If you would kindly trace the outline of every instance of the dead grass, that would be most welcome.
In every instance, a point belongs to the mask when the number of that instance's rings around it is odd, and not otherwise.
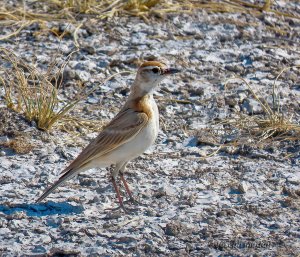
[[[18,136],[18,137],[11,139],[8,142],[2,143],[0,145],[3,147],[12,149],[15,153],[20,154],[26,154],[30,152],[34,149],[35,146],[29,141],[31,140],[27,138],[22,136]]]
[[[63,120],[58,121],[58,125],[62,131],[64,131],[70,134],[74,137],[80,136],[81,135],[83,131],[94,132],[99,132],[103,126],[104,126],[107,121],[103,120],[97,120],[85,119],[68,115],[65,115]]]
[[[48,130],[70,110],[81,99],[79,95],[73,102],[63,103],[59,100],[59,92],[63,79],[62,75],[64,68],[72,54],[71,53],[59,67],[55,61],[49,65],[49,69],[44,72],[40,71],[32,65],[26,63],[12,52],[5,48],[0,48],[0,56],[3,65],[0,70],[1,71],[0,82],[4,88],[5,96],[7,107],[24,114],[25,118],[30,121],[36,121],[38,129]]]
[[[272,91],[272,104],[269,104],[265,98],[258,93],[254,91],[250,84],[242,78],[237,78],[244,82],[250,91],[255,100],[259,103],[263,110],[263,115],[239,115],[239,117],[235,119],[230,119],[222,123],[225,124],[229,124],[234,127],[249,134],[249,136],[252,136],[255,142],[261,142],[271,138],[274,139],[285,140],[283,139],[293,140],[300,140],[300,124],[293,123],[293,113],[289,116],[282,111],[281,101],[279,92],[281,92],[277,85],[278,80],[283,73],[288,70],[294,68],[299,68],[300,66],[295,66],[293,67],[288,67],[282,70],[276,78],[273,84]],[[225,88],[228,85],[229,81],[225,84]]]
[[[299,66],[289,67],[282,70],[274,81],[272,89],[272,104],[269,104],[265,98],[254,90],[252,86],[244,79],[239,77],[232,78],[226,82],[225,87],[226,89],[231,81],[240,80],[247,86],[253,97],[260,105],[262,107],[263,113],[258,115],[249,115],[241,113],[235,114],[234,116],[215,123],[209,128],[204,131],[198,131],[198,141],[202,144],[210,144],[218,147],[217,151],[213,153],[215,154],[220,150],[231,146],[235,147],[247,145],[254,147],[262,148],[273,143],[273,142],[286,141],[300,140],[300,124],[293,121],[293,114],[284,113],[279,95],[280,90],[277,85],[279,77],[287,70],[294,68],[299,68]]]
[[[56,59],[49,64],[47,71],[40,71],[32,64],[25,63],[22,59],[17,57],[13,52],[5,48],[0,48],[0,58],[1,62],[0,71],[0,84],[4,89],[4,97],[7,107],[15,111],[23,114],[27,120],[36,122],[38,128],[42,130],[50,130],[56,123],[66,130],[68,123],[78,124],[78,127],[85,127],[89,129],[95,127],[99,128],[99,122],[83,120],[79,118],[67,116],[67,113],[78,103],[96,90],[99,86],[89,90],[85,87],[81,87],[73,98],[68,101],[62,100],[61,92],[64,79],[63,74],[64,69],[72,55],[75,51],[68,55],[60,65]],[[112,75],[103,81],[100,86],[112,78],[119,74],[129,73],[127,72],[121,72]]]
[[[168,13],[191,13],[196,10],[204,9],[211,12],[249,13],[253,15],[260,15],[262,11],[274,13],[279,16],[289,17],[297,19],[300,19],[300,14],[278,11],[276,7],[276,2],[269,0],[262,1],[260,4],[253,4],[247,1],[235,0],[217,0],[213,1],[197,0],[114,0],[57,0],[29,1],[24,0],[16,3],[16,5],[3,4],[0,8],[0,25],[4,25],[8,28],[11,28],[11,32],[6,35],[1,36],[0,40],[6,40],[20,33],[23,29],[36,22],[47,29],[43,24],[48,21],[56,21],[60,20],[66,22],[76,24],[80,24],[79,20],[88,16],[99,19],[110,19],[119,16],[129,15],[141,17],[147,22],[149,17],[154,15],[161,17]]]

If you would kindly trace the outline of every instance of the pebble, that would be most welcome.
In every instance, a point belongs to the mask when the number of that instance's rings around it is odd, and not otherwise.
[[[107,68],[109,66],[110,62],[106,60],[101,60],[97,62],[97,67],[102,68]]]
[[[237,74],[242,74],[244,70],[244,67],[241,65],[236,65],[230,66],[232,65],[226,65],[225,68],[226,69],[229,71],[233,72]]]
[[[231,96],[226,96],[225,99],[225,104],[230,105],[228,106],[233,107],[237,105],[238,104],[238,100],[236,96],[237,95],[229,95]]]
[[[6,136],[0,136],[0,144],[4,144],[9,142],[9,138]]]
[[[46,253],[47,251],[45,247],[40,245],[37,246],[36,245],[32,251],[34,253]]]
[[[74,69],[69,67],[68,65],[67,65],[64,70],[63,76],[66,81],[70,80],[75,79],[76,75],[76,73]]]
[[[41,235],[41,238],[40,238],[43,243],[43,244],[47,244],[51,243],[52,240],[50,236],[46,235]]]
[[[158,189],[158,190],[157,194],[161,195],[165,195],[170,196],[175,195],[177,193],[176,188],[175,190],[172,186],[166,185],[163,186]]]
[[[63,222],[62,218],[56,217],[58,218],[53,218],[51,217],[46,220],[48,226],[55,228],[59,227],[62,223]]]
[[[286,178],[286,180],[290,183],[295,185],[299,185],[300,183],[300,172],[297,172],[293,174]]]
[[[99,98],[93,97],[88,97],[87,102],[90,104],[95,104],[99,103]]]
[[[247,183],[243,181],[243,182],[238,185],[238,188],[239,192],[243,193],[243,194],[247,192],[248,188],[248,187]]]
[[[82,50],[87,52],[87,53],[92,55],[96,53],[96,51],[95,47],[87,45],[85,46],[84,46],[81,48]]]
[[[171,222],[173,223],[168,223],[166,226],[165,230],[165,234],[169,236],[176,236],[180,233],[181,227],[180,223],[176,222]]]
[[[258,114],[263,112],[263,110],[260,103],[257,101],[253,99],[246,99],[242,105],[242,110],[243,110],[249,114],[251,115],[254,114]]]
[[[93,187],[97,186],[97,184],[95,180],[93,179],[87,178],[83,178],[79,177],[79,181],[81,186],[92,187]]]
[[[77,79],[83,82],[87,82],[91,80],[91,76],[89,72],[81,70],[75,70],[75,79]]]

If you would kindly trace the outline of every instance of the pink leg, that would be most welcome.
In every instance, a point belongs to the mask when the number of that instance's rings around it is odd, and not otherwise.
[[[120,173],[120,177],[124,185],[126,191],[130,198],[130,200],[134,202],[135,201],[132,195],[131,190],[130,190],[128,185],[123,175],[123,173]]]
[[[112,181],[114,188],[116,192],[120,207],[126,212],[127,212],[127,211],[124,206],[122,197],[120,193],[119,189],[115,180],[113,176],[112,178]]]
[[[136,205],[145,205],[136,200],[134,198],[124,177],[122,172],[120,172],[120,177],[123,183],[127,193],[129,196],[131,202]]]

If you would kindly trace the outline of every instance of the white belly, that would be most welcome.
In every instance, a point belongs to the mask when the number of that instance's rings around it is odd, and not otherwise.
[[[158,110],[156,104],[152,98],[153,104],[152,102],[153,112],[152,119],[148,123],[133,139],[126,143],[109,153],[105,156],[101,156],[101,158],[94,160],[91,166],[96,166],[101,167],[110,165],[129,161],[137,157],[146,151],[155,141],[157,137],[159,129],[159,117]]]
[[[155,120],[151,120],[132,140],[124,144],[110,153],[107,157],[115,163],[121,162],[125,162],[133,159],[137,157],[147,150],[155,141],[157,137],[158,131],[157,126]]]

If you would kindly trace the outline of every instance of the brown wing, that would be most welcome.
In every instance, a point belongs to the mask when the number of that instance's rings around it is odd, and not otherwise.
[[[138,134],[140,130],[144,127],[148,120],[148,116],[142,112],[137,112],[132,109],[126,109],[121,111],[103,130],[79,155],[62,173],[64,173],[59,179],[59,180],[45,190],[45,191],[37,200],[38,203],[44,199],[59,186],[66,181],[73,177],[79,169],[92,160],[110,152],[120,146],[129,141]]]
[[[66,172],[73,169],[77,169],[94,159],[106,154],[120,146],[129,141],[144,127],[148,120],[148,116],[142,112],[137,112],[132,109],[125,109],[120,112],[103,130],[79,155],[67,168],[62,171],[62,173]]]

